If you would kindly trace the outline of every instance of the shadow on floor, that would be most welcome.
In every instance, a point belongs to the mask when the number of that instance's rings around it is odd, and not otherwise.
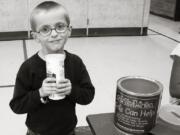
[[[90,126],[79,126],[81,127],[76,127],[75,131],[75,135],[93,135],[89,127]]]

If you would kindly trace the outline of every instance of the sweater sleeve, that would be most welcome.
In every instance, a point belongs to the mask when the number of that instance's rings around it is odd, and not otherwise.
[[[180,57],[179,57],[175,55],[173,58],[174,61],[173,64],[171,72],[170,83],[170,95],[175,98],[179,98],[180,100]]]
[[[93,99],[94,98],[95,90],[95,89],[90,79],[90,77],[86,68],[84,64],[80,58],[80,61],[78,65],[79,65],[77,70],[76,68],[76,72],[78,77],[75,78],[79,79],[77,81],[77,83],[72,84],[72,90],[70,95],[69,96],[70,99],[76,103],[83,105],[89,104]]]
[[[14,112],[18,114],[22,114],[30,112],[37,108],[40,104],[40,98],[39,91],[37,90],[31,90],[31,85],[32,79],[30,74],[27,68],[22,65],[18,72],[16,79],[14,90],[13,98],[11,100],[9,105],[13,111]]]

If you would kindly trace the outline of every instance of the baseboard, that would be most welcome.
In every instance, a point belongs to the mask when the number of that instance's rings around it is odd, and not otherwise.
[[[141,28],[139,27],[130,27],[128,28],[90,28],[88,31],[88,36],[146,36],[147,34],[147,29],[148,29],[147,27],[143,27],[142,31],[142,35],[141,32]]]
[[[87,32],[86,28],[81,28],[79,29],[72,29],[71,37],[83,37],[87,36]]]
[[[6,41],[9,40],[7,41],[12,40],[18,40],[29,39],[28,36],[28,32],[26,31],[15,31],[11,32],[0,32],[0,41],[4,41],[4,40]]]
[[[141,28],[139,27],[130,27],[128,28],[89,28],[88,31],[88,35],[87,33],[87,29],[83,28],[79,29],[72,29],[72,32],[71,37],[90,37],[95,36],[93,37],[99,36],[146,36],[147,34],[147,27],[143,27],[142,35],[141,34]],[[14,31],[12,32],[0,32],[0,41],[15,40],[24,40],[33,38],[31,36],[29,37],[28,35],[28,31]]]

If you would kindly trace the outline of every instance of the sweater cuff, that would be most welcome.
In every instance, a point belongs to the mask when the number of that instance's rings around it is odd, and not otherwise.
[[[71,99],[70,100],[76,103],[78,98],[78,94],[79,96],[78,91],[78,87],[76,86],[72,86],[72,89],[70,95],[67,96]]]
[[[69,99],[75,103],[81,104],[82,105],[86,105],[90,103],[94,97],[94,90],[93,86],[92,88],[81,88],[75,85],[75,86],[72,87],[72,90],[70,96],[69,94]]]

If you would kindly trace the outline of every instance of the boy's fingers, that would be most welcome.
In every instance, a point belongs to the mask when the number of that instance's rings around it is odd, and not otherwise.
[[[67,87],[67,84],[57,84],[57,89],[59,89]]]
[[[60,88],[62,89],[57,89],[57,92],[60,93],[67,93],[65,92],[69,93],[71,90],[71,86],[67,86],[69,87]]]
[[[57,82],[59,83],[66,83],[71,81],[68,79],[62,79]]]
[[[57,89],[55,88],[46,88],[46,90],[45,90],[47,94],[53,94],[57,93]]]
[[[56,82],[56,78],[54,78],[50,77],[52,78],[48,77],[43,81],[46,83],[55,83]]]
[[[57,84],[57,88],[59,89],[62,88],[71,87],[71,85],[70,81],[69,81],[65,83],[61,83]]]
[[[50,87],[56,87],[56,83],[49,83],[45,86]]]
[[[71,93],[70,89],[66,88],[64,89],[63,89],[57,93],[58,95],[62,96],[69,95]]]
[[[56,87],[56,83],[43,83],[43,87],[45,87],[48,88],[46,87],[51,88]]]

